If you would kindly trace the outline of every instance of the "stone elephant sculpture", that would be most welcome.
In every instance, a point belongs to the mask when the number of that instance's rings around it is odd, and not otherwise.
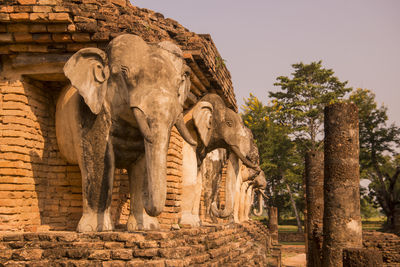
[[[247,136],[248,129],[245,127],[240,115],[227,107],[222,98],[216,94],[210,93],[199,100],[196,104],[185,116],[186,125],[192,135],[193,139],[197,140],[198,146],[192,146],[184,141],[183,148],[183,164],[182,168],[183,176],[182,207],[182,211],[180,221],[181,224],[188,224],[192,226],[196,226],[200,225],[199,212],[200,199],[202,190],[202,178],[199,169],[203,160],[208,153],[218,148],[224,148],[234,154],[248,167],[259,171],[258,165],[253,162],[248,158],[252,145],[252,141]],[[233,190],[231,181],[227,181],[226,194],[226,210],[217,210],[215,202],[212,205],[213,214],[218,217],[228,217],[233,211]]]
[[[266,188],[267,184],[264,172],[262,170],[258,175],[251,180],[244,181],[241,185],[239,193],[239,199],[238,206],[237,210],[238,212],[237,216],[234,216],[236,222],[240,223],[241,222],[249,220],[250,210],[253,204],[254,196],[255,192],[257,192],[258,198],[258,211],[255,209],[252,210],[253,214],[257,216],[261,216],[263,209],[263,199],[265,196],[264,191]],[[242,173],[242,177],[246,176]]]
[[[78,164],[82,174],[83,213],[77,228],[78,232],[114,230],[110,214],[110,208],[115,168],[127,168],[130,184],[130,192],[133,197],[128,223],[128,230],[158,228],[158,220],[153,217],[160,214],[164,208],[166,196],[166,160],[171,130],[174,125],[186,141],[192,145],[197,145],[184,125],[183,117],[183,104],[190,88],[189,69],[184,62],[181,49],[170,42],[162,42],[156,45],[149,45],[137,35],[125,34],[117,37],[110,42],[105,51],[95,48],[87,48],[79,50],[67,61],[63,71],[72,84],[62,91],[57,102],[56,113],[56,133],[60,151],[69,163]]]

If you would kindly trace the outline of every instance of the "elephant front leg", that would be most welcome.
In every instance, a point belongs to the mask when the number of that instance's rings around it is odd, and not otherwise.
[[[140,230],[156,230],[160,228],[159,223],[157,217],[149,216],[146,212],[144,208],[144,197],[146,197],[144,194],[146,187],[147,179],[146,172],[146,162],[145,157],[143,157],[129,167],[128,172],[130,188],[130,195],[131,199],[130,204],[130,212],[127,224],[127,228],[129,232]]]
[[[110,213],[114,177],[115,167],[113,150],[110,142],[102,146],[96,143],[97,147],[85,143],[86,147],[90,145],[90,149],[85,149],[79,161],[82,177],[83,205],[83,213],[78,225],[77,230],[79,232],[104,231],[112,231],[114,227],[111,217],[111,211]],[[100,151],[105,151],[105,153],[95,153]]]
[[[197,158],[195,148],[184,142],[182,150],[183,157],[182,172],[183,179],[182,186],[183,184],[182,193],[182,210],[181,217],[179,223],[189,225],[193,227],[200,225],[200,220],[198,215],[199,205],[201,193],[201,180],[199,183],[198,177]]]

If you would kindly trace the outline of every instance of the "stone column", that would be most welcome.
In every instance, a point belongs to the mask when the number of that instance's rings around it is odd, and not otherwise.
[[[323,188],[324,180],[324,155],[323,151],[310,151],[306,154],[305,161],[305,176],[306,188],[307,222],[307,239],[308,243],[307,254],[307,267],[314,267],[321,266],[322,248],[322,234],[324,202]]]
[[[277,207],[270,206],[268,212],[269,222],[268,220],[268,225],[271,235],[273,244],[274,243],[278,243],[278,216]]]
[[[323,266],[330,267],[342,267],[342,249],[347,248],[362,248],[362,234],[360,210],[359,177],[359,143],[358,120],[358,111],[356,105],[351,103],[337,103],[325,107],[325,114],[324,171],[324,207],[323,230],[324,235],[323,246]]]

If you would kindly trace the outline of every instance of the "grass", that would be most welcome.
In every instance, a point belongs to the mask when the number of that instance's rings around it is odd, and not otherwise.
[[[279,242],[279,244],[284,245],[305,245],[305,242]]]
[[[382,230],[384,222],[386,221],[386,217],[374,217],[376,218],[363,219],[362,222],[362,229],[365,231],[373,231],[373,230],[377,231]],[[296,233],[298,228],[296,220],[293,218],[288,218],[290,219],[281,220],[279,223],[278,227],[278,231],[283,233]],[[252,219],[261,221],[265,219],[266,221],[268,217],[262,216],[253,216]],[[304,224],[303,220],[301,224]]]

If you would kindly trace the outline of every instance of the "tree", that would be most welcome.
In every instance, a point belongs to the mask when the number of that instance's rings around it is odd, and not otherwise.
[[[296,191],[302,195],[302,175],[304,171],[303,160],[306,152],[310,150],[316,150],[321,148],[322,141],[323,121],[323,110],[325,105],[335,102],[344,97],[345,94],[352,90],[346,87],[347,82],[340,82],[338,78],[334,76],[333,70],[323,68],[321,61],[306,64],[300,63],[291,65],[294,69],[292,77],[282,76],[278,76],[275,86],[280,86],[281,91],[273,92],[269,92],[269,96],[275,105],[279,107],[280,111],[277,115],[276,119],[280,125],[284,125],[289,129],[288,134],[293,142],[296,152],[302,160],[298,171],[297,178]]]
[[[292,194],[291,190],[286,189],[289,187],[297,189],[297,186],[301,180],[301,169],[302,161],[297,152],[296,145],[289,137],[290,128],[278,122],[279,114],[282,108],[275,103],[271,105],[265,105],[256,97],[251,94],[249,98],[245,100],[245,105],[242,107],[243,111],[242,117],[246,126],[252,130],[255,139],[259,150],[260,158],[260,166],[266,175],[268,184],[268,190],[266,193],[269,197],[269,204],[279,208],[280,213],[284,212],[292,204],[294,208],[296,214],[297,212],[296,207],[290,199],[294,199],[296,193]]]
[[[375,96],[371,91],[364,89],[358,89],[350,95],[349,100],[357,105],[359,110],[359,121],[361,178],[369,179],[371,182],[369,186],[371,194],[381,207],[383,212],[387,217],[387,228],[396,230],[400,232],[400,158],[396,151],[400,143],[400,128],[394,124],[388,125],[387,107],[381,105],[379,108],[375,100]]]
[[[322,138],[321,134],[323,130],[323,110],[325,105],[332,103],[340,99],[352,89],[346,87],[347,81],[341,83],[338,78],[334,76],[334,71],[331,69],[326,69],[322,67],[322,61],[306,64],[300,63],[292,65],[294,71],[291,78],[284,76],[279,76],[274,86],[281,86],[281,90],[277,92],[269,92],[269,97],[277,101],[278,105],[282,107],[281,116],[281,121],[286,124],[291,126],[295,139],[302,145],[305,152],[311,149],[315,150],[320,142]]]

